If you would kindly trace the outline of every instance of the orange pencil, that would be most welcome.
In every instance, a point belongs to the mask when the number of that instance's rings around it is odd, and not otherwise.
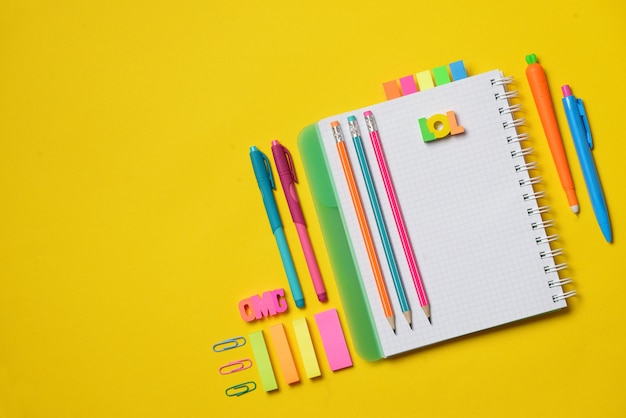
[[[339,122],[333,121],[331,125],[336,142],[337,148],[350,193],[366,248],[384,313],[395,334],[395,318],[392,309],[388,293],[383,277],[379,261],[375,249],[371,233],[366,218],[359,192],[357,187],[352,168],[345,145]]]
[[[526,55],[526,62],[529,64],[526,70],[526,74],[532,93],[551,152],[559,177],[562,186],[566,194],[568,201],[570,207],[574,213],[578,213],[579,207],[570,170],[565,152],[547,82],[546,76],[542,67],[537,61],[535,54]]]

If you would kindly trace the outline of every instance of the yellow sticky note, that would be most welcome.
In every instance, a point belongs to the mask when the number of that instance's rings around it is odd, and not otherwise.
[[[294,331],[307,377],[310,379],[321,375],[321,373],[310,334],[306,318],[301,318],[292,321]]]
[[[419,87],[421,91],[426,90],[430,88],[433,88],[434,86],[433,80],[429,70],[425,70],[418,73],[416,75],[417,80]]]

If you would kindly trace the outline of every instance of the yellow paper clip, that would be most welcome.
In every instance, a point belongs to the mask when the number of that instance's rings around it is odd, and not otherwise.
[[[252,381],[247,382],[243,383],[227,388],[225,391],[226,395],[230,397],[237,396],[237,397],[245,394],[255,390],[256,388],[256,383]]]
[[[219,368],[219,373],[223,375],[234,373],[239,371],[249,369],[252,365],[252,361],[247,358],[235,361],[228,363],[224,365]]]
[[[236,348],[242,346],[246,344],[246,339],[241,336],[229,339],[217,343],[213,345],[213,352],[220,352]]]

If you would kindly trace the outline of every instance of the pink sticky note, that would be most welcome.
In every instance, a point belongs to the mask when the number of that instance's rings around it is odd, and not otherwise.
[[[321,337],[324,348],[331,370],[334,371],[353,366],[352,361],[338,315],[336,308],[325,311],[314,315]]]
[[[417,92],[417,89],[413,75],[408,75],[408,76],[400,78],[400,85],[402,92],[403,95],[411,94]]]

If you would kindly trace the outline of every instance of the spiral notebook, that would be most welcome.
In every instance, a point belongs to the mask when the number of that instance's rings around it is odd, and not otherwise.
[[[565,308],[567,299],[575,291],[563,289],[570,280],[561,278],[567,271],[554,227],[549,219],[536,165],[532,158],[528,134],[517,132],[524,119],[515,117],[520,105],[509,103],[516,93],[507,88],[513,80],[494,70],[323,119],[305,128],[299,136],[299,148],[352,337],[358,354],[368,360],[383,358],[534,316]],[[364,113],[370,111],[375,116],[382,147],[430,306],[431,323],[422,310],[395,224],[367,131]],[[372,168],[371,173],[411,313],[412,327],[405,321],[396,295],[371,206],[368,202],[365,181],[358,168],[356,151],[348,129],[348,116],[354,116],[360,127],[364,152]],[[346,146],[395,317],[395,331],[390,327],[383,308],[331,127],[336,120],[342,128]]]

